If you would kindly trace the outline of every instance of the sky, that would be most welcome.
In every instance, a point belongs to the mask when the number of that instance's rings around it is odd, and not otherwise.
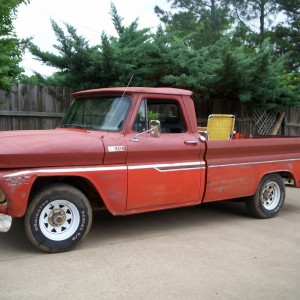
[[[138,17],[139,28],[143,28],[148,27],[154,30],[159,24],[159,20],[154,11],[155,4],[164,9],[169,10],[170,4],[165,0],[104,0],[31,0],[29,5],[23,4],[19,7],[17,17],[14,23],[15,30],[18,38],[27,38],[32,37],[32,42],[38,46],[44,51],[56,52],[52,45],[56,44],[56,39],[52,29],[50,19],[56,21],[60,27],[64,27],[63,24],[67,23],[74,26],[77,30],[78,34],[84,37],[89,41],[90,45],[100,44],[100,36],[103,31],[110,36],[117,36],[109,15],[111,2],[115,4],[119,15],[123,18],[123,24],[126,26],[130,24]],[[43,65],[38,61],[34,59],[27,51],[21,64],[24,69],[26,75],[32,75],[34,70],[46,76],[50,75],[56,70]]]

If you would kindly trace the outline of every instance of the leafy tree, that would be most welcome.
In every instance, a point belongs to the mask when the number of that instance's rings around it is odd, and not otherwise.
[[[7,91],[9,91],[16,78],[23,70],[19,67],[19,63],[22,59],[23,54],[26,41],[18,39],[15,33],[12,21],[16,16],[18,6],[22,3],[29,3],[29,0],[1,0],[0,5],[0,89]]]
[[[19,76],[18,81],[19,83],[33,85],[43,85],[42,82],[46,83],[45,82],[45,78],[39,74],[38,73],[34,73],[36,74],[29,76],[22,74]]]

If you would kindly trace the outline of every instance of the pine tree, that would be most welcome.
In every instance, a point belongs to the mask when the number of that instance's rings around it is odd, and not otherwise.
[[[229,14],[229,4],[228,0],[168,0],[168,2],[172,2],[171,7],[177,11],[174,13],[165,11],[156,5],[155,11],[165,25],[168,32],[170,32],[185,40],[186,44],[195,48],[200,48],[204,46],[211,45],[217,41],[228,28],[230,28],[232,21]]]
[[[290,73],[299,73],[300,69],[300,0],[280,0],[278,1],[287,18],[287,22],[282,22],[274,28],[274,32],[273,39],[277,46],[278,51],[280,55],[284,55],[288,54],[288,63],[287,68]]]
[[[268,37],[268,32],[281,9],[281,7],[276,0],[230,0],[234,7],[234,15],[240,29],[241,28],[247,29],[247,31],[251,33],[251,36],[255,43],[260,44]],[[258,31],[256,23],[258,23]]]

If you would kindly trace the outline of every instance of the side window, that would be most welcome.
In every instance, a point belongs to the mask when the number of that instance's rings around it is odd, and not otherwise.
[[[142,132],[148,129],[148,121],[153,120],[160,120],[161,124],[162,133],[179,133],[186,132],[187,128],[179,105],[175,100],[151,99],[144,99],[142,102],[135,120],[133,128],[133,131]]]

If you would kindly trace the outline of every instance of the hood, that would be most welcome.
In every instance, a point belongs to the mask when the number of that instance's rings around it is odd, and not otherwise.
[[[54,130],[41,130],[19,131],[14,131],[0,132],[0,168],[46,167],[96,165],[103,164],[104,151],[102,139],[93,136],[88,132],[80,130],[74,130],[56,129]]]

